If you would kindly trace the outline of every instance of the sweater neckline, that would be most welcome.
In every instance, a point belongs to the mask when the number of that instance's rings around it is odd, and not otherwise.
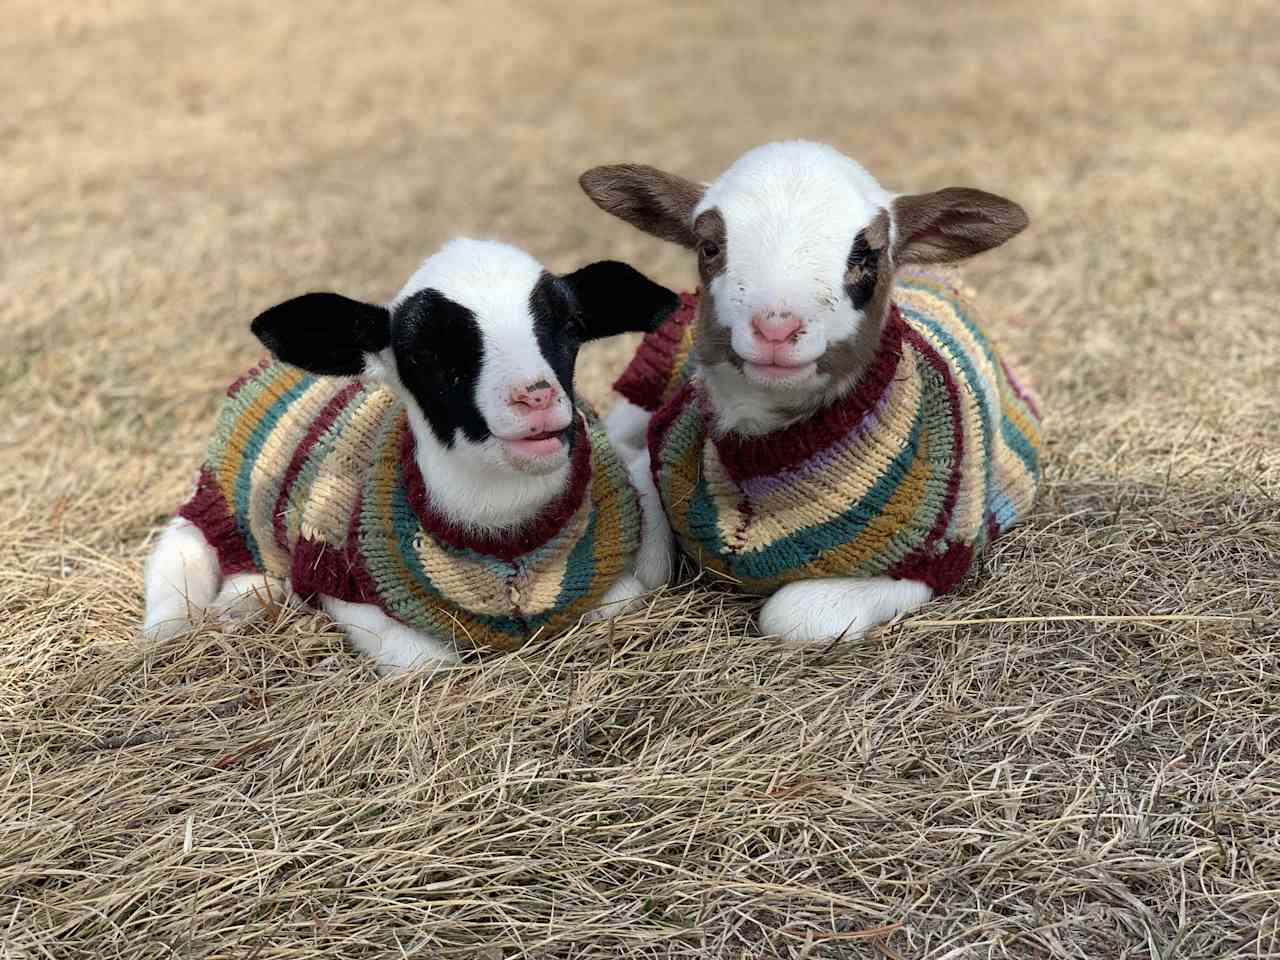
[[[591,474],[591,451],[590,440],[582,414],[576,410],[568,480],[565,490],[531,519],[513,530],[490,532],[460,527],[437,509],[429,494],[415,458],[416,445],[406,416],[401,418],[401,468],[409,504],[425,533],[454,550],[469,550],[479,554],[510,562],[541,547],[559,533],[584,502]]]
[[[904,323],[897,305],[892,303],[872,363],[855,385],[843,395],[805,419],[764,435],[748,436],[732,433],[712,439],[721,464],[736,484],[760,476],[772,476],[797,467],[848,434],[869,414],[874,411],[897,374],[903,347]],[[701,398],[705,419],[710,414],[704,394]]]

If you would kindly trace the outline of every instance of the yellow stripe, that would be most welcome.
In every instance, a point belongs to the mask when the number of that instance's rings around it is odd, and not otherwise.
[[[276,544],[273,523],[273,511],[283,478],[295,451],[310,425],[323,407],[345,384],[329,378],[319,378],[285,410],[264,442],[251,469],[248,514],[251,532],[257,543],[266,570],[277,575],[287,574],[291,564],[289,552]]]
[[[236,480],[252,434],[269,408],[301,381],[306,374],[297,368],[282,366],[258,397],[242,411],[229,433],[221,464],[218,469],[218,484],[229,504],[234,504]]]

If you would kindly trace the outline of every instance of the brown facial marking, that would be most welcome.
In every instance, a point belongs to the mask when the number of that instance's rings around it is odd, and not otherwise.
[[[727,362],[741,371],[743,361],[731,347],[731,330],[714,321],[714,296],[709,288],[710,282],[724,271],[727,263],[727,235],[724,219],[719,209],[711,208],[698,215],[693,225],[701,287],[694,343],[695,356],[704,367]]]
[[[727,263],[727,242],[725,222],[719,209],[711,208],[698,215],[693,225],[693,232],[697,240],[698,266],[702,287],[706,288],[712,279],[723,272]]]
[[[738,370],[742,370],[743,362],[741,358],[732,348],[732,334],[730,329],[716,322],[714,318],[715,311],[712,292],[706,287],[705,280],[699,299],[693,347],[695,357],[700,365],[705,366],[728,363]]]
[[[580,186],[590,199],[602,209],[654,236],[692,248],[696,245],[696,238],[690,226],[692,215],[705,189],[702,185],[647,165],[631,164],[597,166],[582,174],[579,179]]]
[[[894,265],[888,245],[889,219],[887,211],[882,210],[861,233],[851,248],[849,268],[845,280],[847,292],[852,281],[858,291],[869,290],[869,295],[863,305],[854,304],[864,312],[865,322],[861,323],[851,338],[830,345],[817,364],[818,371],[829,376],[834,380],[855,381],[864,373],[874,359],[882,334],[893,284]]]

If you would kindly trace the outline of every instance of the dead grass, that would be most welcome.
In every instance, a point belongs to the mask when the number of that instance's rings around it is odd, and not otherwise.
[[[60,4],[15,0],[0,38],[0,184],[6,221],[0,280],[0,957],[574,957],[1280,957],[1280,271],[1274,254],[1280,230],[1280,20],[1269,2],[850,5],[450,5]],[[1031,209],[1033,229],[969,271],[994,328],[1042,392],[1051,438],[1048,487],[1037,516],[996,548],[962,592],[865,641],[793,655],[751,637],[751,604],[704,587],[671,591],[625,621],[441,676],[379,682],[318,616],[286,612],[279,623],[237,636],[207,631],[148,655],[132,645],[147,538],[185,491],[223,385],[256,354],[246,322],[262,306],[310,287],[385,297],[423,254],[456,230],[512,237],[561,270],[602,255],[625,257],[673,285],[690,282],[683,256],[599,215],[573,186],[583,167],[626,157],[708,177],[749,144],[798,133],[835,141],[900,190],[966,182],[1011,194]],[[597,347],[579,368],[587,394],[601,402],[628,346]]]

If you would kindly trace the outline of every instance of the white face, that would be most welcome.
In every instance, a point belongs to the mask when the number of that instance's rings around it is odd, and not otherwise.
[[[723,222],[723,248],[709,270],[707,257],[701,253],[713,325],[727,334],[727,350],[703,350],[704,364],[723,367],[711,376],[746,382],[742,384],[765,394],[813,393],[831,387],[841,372],[819,362],[837,345],[853,341],[864,324],[879,322],[863,313],[868,304],[846,287],[850,258],[857,236],[890,208],[892,197],[862,167],[829,146],[792,140],[749,150],[708,188],[693,213],[694,230],[704,237],[707,213],[717,211]]]
[[[392,302],[392,345],[383,355],[383,367],[395,371],[395,383],[407,401],[417,434],[448,449],[449,460],[466,462],[479,471],[505,470],[541,476],[564,468],[569,458],[569,429],[573,422],[572,374],[578,343],[573,326],[573,306],[559,279],[551,276],[532,256],[505,243],[456,239],[423,263]]]

